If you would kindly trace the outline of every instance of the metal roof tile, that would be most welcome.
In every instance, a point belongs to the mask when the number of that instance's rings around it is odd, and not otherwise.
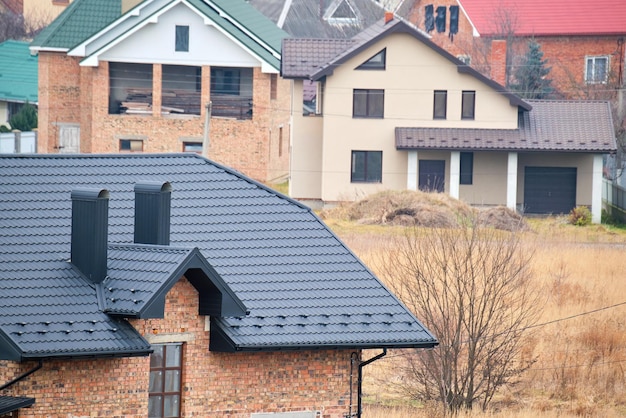
[[[216,326],[233,347],[244,350],[319,347],[433,346],[437,341],[412,315],[309,209],[233,171],[192,154],[143,154],[139,155],[33,155],[0,156],[0,213],[3,223],[0,235],[0,276],[0,295],[21,295],[0,298],[0,348],[4,337],[12,340],[29,356],[80,355],[93,352],[118,354],[150,349],[147,344],[126,321],[104,314],[99,310],[95,286],[89,284],[69,265],[71,204],[70,191],[77,184],[106,188],[110,192],[109,219],[109,287],[102,286],[104,297],[115,298],[118,312],[136,313],[131,289],[151,295],[171,274],[171,270],[190,249],[196,247],[216,272],[244,303],[251,314],[243,318],[226,317],[216,321]],[[134,183],[141,180],[169,181],[173,185],[172,200],[171,248],[144,250],[133,244]],[[49,177],[56,180],[39,189],[35,185]],[[4,219],[8,212],[12,219],[5,228]],[[70,328],[68,320],[76,321]]]

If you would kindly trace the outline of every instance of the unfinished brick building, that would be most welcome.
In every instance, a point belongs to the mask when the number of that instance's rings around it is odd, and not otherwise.
[[[32,42],[31,51],[39,55],[39,153],[180,152],[184,151],[201,152],[213,160],[226,164],[261,181],[271,181],[287,176],[289,159],[289,83],[278,78],[281,40],[286,34],[244,1],[115,0],[111,1],[78,0],[71,3],[63,13]]]

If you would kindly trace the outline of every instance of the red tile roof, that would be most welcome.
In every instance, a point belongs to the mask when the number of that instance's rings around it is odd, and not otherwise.
[[[503,22],[507,20],[513,23],[513,28],[516,35],[528,36],[573,35],[626,35],[626,0],[596,0],[592,1],[580,0],[457,0],[477,31],[482,36],[497,35]]]

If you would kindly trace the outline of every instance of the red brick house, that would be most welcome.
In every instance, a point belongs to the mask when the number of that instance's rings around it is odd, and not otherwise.
[[[361,415],[360,388],[363,367],[392,348],[432,348],[438,342],[393,294],[371,273],[310,209],[234,171],[192,153],[92,155],[87,154],[2,156],[0,163],[0,215],[3,220],[0,237],[0,416],[19,412],[19,417],[127,417],[338,418]],[[362,349],[378,349],[375,355],[362,355]]]
[[[540,0],[429,0],[404,1],[401,14],[432,36],[433,41],[456,56],[466,55],[473,67],[504,84],[511,79],[518,58],[524,55],[527,41],[532,38],[539,43],[551,69],[550,77],[557,97],[570,99],[614,99],[618,91],[624,88],[624,79],[626,22],[626,3],[610,0],[601,0],[591,3],[580,0],[554,0],[549,2]],[[508,40],[508,57],[506,79],[493,72],[492,67],[501,67],[502,63],[492,60],[492,51],[496,56],[501,54],[502,43],[498,43],[498,50],[493,51],[490,45],[493,40]]]
[[[115,0],[104,2],[96,0],[76,0],[31,43],[31,52],[39,54],[39,153],[186,152],[202,152],[214,160],[228,165],[260,181],[271,181],[285,176],[288,170],[289,138],[289,84],[278,77],[280,62],[280,41],[287,34],[242,0]]]

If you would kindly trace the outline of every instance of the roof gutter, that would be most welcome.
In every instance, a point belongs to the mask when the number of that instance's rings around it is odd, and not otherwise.
[[[38,365],[34,368],[26,372],[14,379],[1,386],[0,387],[0,391],[1,391],[19,382],[32,374],[42,368],[43,364],[43,360],[39,358]]]

